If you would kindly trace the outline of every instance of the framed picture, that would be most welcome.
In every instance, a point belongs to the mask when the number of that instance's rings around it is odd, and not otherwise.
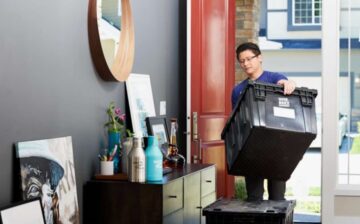
[[[150,75],[140,74],[130,74],[130,75],[126,82],[127,95],[128,95],[130,111],[131,115],[132,125],[134,133],[139,133],[144,137],[148,136],[147,131],[145,120],[146,117],[151,117],[156,116],[152,91],[150,79]]]
[[[16,151],[18,159],[19,157],[22,197],[25,201],[37,197],[41,197],[45,220],[47,224],[66,223],[80,223],[79,218],[79,210],[77,198],[77,193],[72,143],[71,136],[59,138],[21,142],[16,143]]]
[[[156,136],[158,140],[160,149],[164,144],[169,144],[169,136],[167,126],[166,118],[162,117],[148,117],[146,118],[146,122],[147,130],[149,135]]]
[[[33,223],[40,224],[45,224],[45,222],[43,210],[41,202],[41,199],[39,197],[24,201],[23,201],[16,203],[4,208],[0,210],[1,221],[0,223],[5,224],[35,224]]]

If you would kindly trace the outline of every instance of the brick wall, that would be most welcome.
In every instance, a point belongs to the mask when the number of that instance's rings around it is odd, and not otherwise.
[[[235,31],[236,39],[236,48],[240,44],[244,42],[252,42],[257,43],[258,39],[259,26],[260,6],[260,0],[236,0],[236,33]],[[241,70],[238,62],[236,59],[235,70],[235,84],[241,81],[247,77]]]

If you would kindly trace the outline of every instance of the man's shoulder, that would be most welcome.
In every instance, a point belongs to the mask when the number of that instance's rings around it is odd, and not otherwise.
[[[248,79],[244,79],[246,80],[243,80],[235,85],[233,89],[235,90],[236,89],[241,89],[245,86],[247,85],[248,81]]]
[[[268,71],[264,71],[263,74],[267,76],[280,76],[278,75],[282,76],[286,76],[284,74],[277,72]]]
[[[273,83],[277,83],[278,81],[283,79],[287,80],[287,78],[284,74],[277,72],[264,71],[263,75],[263,79],[266,80],[267,80],[267,82]]]
[[[235,85],[232,91],[232,94],[239,95],[241,91],[242,92],[243,91],[248,82],[248,80],[246,79],[242,81]]]

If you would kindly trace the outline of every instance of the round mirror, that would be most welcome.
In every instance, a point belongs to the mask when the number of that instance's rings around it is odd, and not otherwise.
[[[125,81],[128,77],[131,71],[134,59],[134,28],[130,4],[129,0],[90,0],[89,5],[89,19],[88,24],[90,48],[95,67],[102,78],[107,81]]]

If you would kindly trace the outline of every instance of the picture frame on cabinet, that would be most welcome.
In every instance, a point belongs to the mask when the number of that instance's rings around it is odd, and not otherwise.
[[[151,135],[157,137],[159,145],[160,148],[167,147],[169,143],[169,135],[167,127],[167,122],[165,117],[148,117],[145,119],[147,128],[148,135]]]
[[[130,74],[130,75],[126,82],[126,89],[128,98],[131,117],[133,131],[136,135],[138,133],[142,135],[141,137],[147,137],[148,135],[145,119],[147,117],[152,117],[156,116],[155,111],[154,102],[151,85],[150,76],[145,74]]]

